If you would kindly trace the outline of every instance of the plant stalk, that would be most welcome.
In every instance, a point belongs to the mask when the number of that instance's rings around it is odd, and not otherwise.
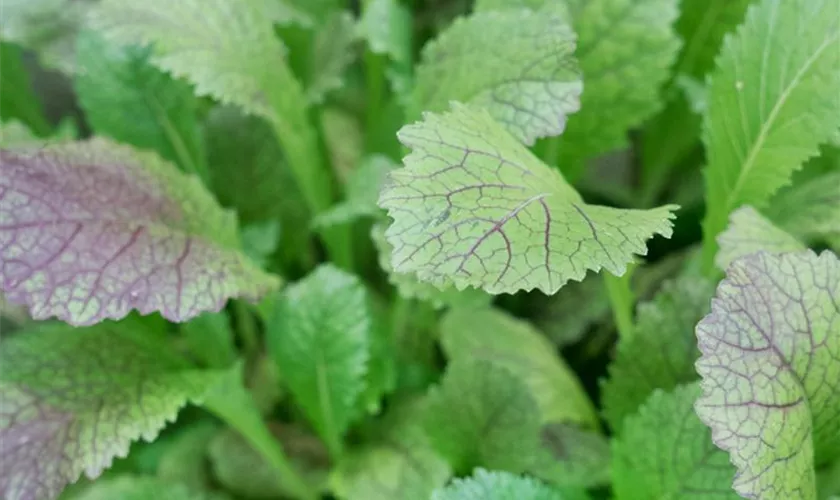
[[[633,317],[633,310],[635,303],[635,295],[632,289],[631,284],[632,276],[635,269],[635,264],[630,264],[623,276],[617,277],[608,272],[603,273],[604,282],[606,287],[616,325],[620,338],[626,339],[633,335],[634,326]]]

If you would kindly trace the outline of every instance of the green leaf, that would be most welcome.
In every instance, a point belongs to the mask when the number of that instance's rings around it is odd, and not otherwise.
[[[531,318],[535,325],[549,337],[553,343],[561,347],[580,341],[591,327],[595,324],[601,323],[610,314],[610,302],[605,289],[604,282],[599,276],[592,275],[579,282],[569,282],[555,294],[545,299],[544,305],[538,306],[536,314]]]
[[[708,211],[704,220],[704,267],[711,269],[717,247],[715,237],[726,228],[728,214],[738,207],[749,204],[761,209],[773,193],[788,182],[793,171],[799,168],[808,157],[816,155],[820,144],[827,141],[840,125],[840,103],[833,89],[840,88],[840,64],[835,49],[840,38],[840,4],[832,0],[763,0],[748,10],[745,22],[734,35],[726,40],[709,85],[709,108],[704,120],[703,133],[708,162],[705,172]]]
[[[164,158],[181,166],[184,171],[198,174],[206,179],[206,169],[196,116],[197,102],[189,85],[157,70],[148,63],[149,50],[132,47],[120,47],[108,42],[94,31],[83,31],[77,39],[78,72],[75,77],[75,88],[81,106],[94,132],[143,149],[153,149]]]
[[[526,384],[530,393],[536,400],[540,409],[541,422],[574,423],[585,427],[598,428],[598,419],[592,404],[574,373],[559,356],[552,344],[527,322],[514,318],[499,310],[458,308],[450,311],[442,319],[440,327],[441,342],[448,357],[456,362],[462,360],[477,359],[508,370]]]
[[[231,366],[237,358],[237,353],[229,316],[224,312],[204,313],[181,325],[181,331],[184,335],[191,355],[195,356],[205,366],[215,368],[223,368]]]
[[[227,498],[221,495],[199,492],[191,490],[185,485],[150,477],[134,476],[119,476],[98,481],[78,495],[73,497],[72,500],[156,500],[160,499],[173,500],[222,500]]]
[[[671,390],[682,383],[697,379],[694,364],[699,355],[694,334],[694,326],[708,313],[711,298],[714,293],[714,283],[701,277],[690,275],[685,275],[666,283],[651,301],[638,306],[634,334],[628,338],[620,338],[617,346],[615,359],[609,367],[609,378],[602,384],[602,394],[605,419],[615,431],[620,431],[625,418],[634,413],[655,389]]]
[[[627,143],[627,131],[660,109],[659,88],[669,75],[669,68],[675,57],[680,43],[671,26],[678,15],[677,0],[566,0],[564,10],[569,11],[564,19],[570,19],[578,40],[575,56],[579,62],[585,84],[580,106],[580,112],[570,118],[566,131],[558,140],[560,165],[571,174],[579,175],[584,160],[624,147]],[[516,4],[536,9],[541,5],[553,6],[557,2],[533,0],[517,0]],[[508,7],[511,2],[483,1],[485,9]],[[507,34],[500,37],[500,43],[507,43]]]
[[[584,500],[588,497],[582,492],[575,492],[565,493],[541,483],[534,479],[505,472],[491,472],[478,468],[472,477],[461,479],[455,479],[452,484],[445,488],[435,491],[430,500]]]
[[[294,491],[289,491],[273,469],[240,435],[229,430],[222,430],[209,441],[208,459],[215,478],[227,490],[240,496],[252,499],[269,499],[281,497],[294,496]],[[312,485],[322,484],[326,476],[326,470],[329,460],[323,445],[313,436],[291,426],[276,424],[271,427],[273,437],[281,442],[289,455],[294,457],[292,461],[305,476],[308,483]]]
[[[488,305],[493,297],[479,289],[469,287],[461,291],[450,285],[440,289],[434,285],[420,281],[413,275],[395,272],[391,264],[392,247],[385,237],[387,226],[383,223],[379,223],[372,226],[371,237],[377,252],[379,265],[388,276],[389,281],[397,290],[400,295],[405,298],[422,300],[431,304],[434,308],[439,309],[450,306],[479,307]]]
[[[684,74],[698,79],[703,80],[707,73],[713,69],[716,57],[720,51],[720,47],[726,35],[734,31],[736,27],[742,23],[746,11],[752,0],[682,0],[680,4],[680,17],[676,24],[676,29],[683,39],[684,43],[677,62],[675,70],[677,74]]]
[[[450,466],[431,446],[425,432],[418,424],[416,416],[422,410],[419,404],[405,404],[393,410],[386,420],[377,425],[377,438],[359,449],[350,452],[338,463],[331,476],[331,488],[340,498],[348,500],[428,500],[433,490],[443,485],[451,474]]]
[[[394,92],[401,100],[411,89],[413,49],[412,44],[412,12],[397,0],[371,0],[366,2],[362,15],[357,26],[357,33],[359,37],[365,40],[371,53],[387,57],[390,63],[385,73],[389,79]]]
[[[33,324],[32,329],[4,341],[0,352],[0,465],[4,473],[0,481],[0,496],[6,500],[53,499],[67,483],[74,482],[83,471],[90,478],[94,478],[111,465],[113,457],[125,457],[132,441],[142,438],[150,442],[187,402],[200,400],[210,386],[218,380],[219,373],[192,369],[152,332],[135,323],[108,323],[92,327],[73,329],[58,323]]]
[[[395,170],[380,197],[379,205],[387,209],[394,222],[385,234],[393,248],[392,265],[398,273],[415,273],[419,279],[441,287],[453,285],[460,290],[468,286],[479,287],[494,295],[538,288],[546,294],[553,294],[570,279],[581,281],[588,270],[606,269],[616,275],[622,275],[633,254],[646,252],[644,241],[656,234],[670,237],[673,205],[650,210],[625,210],[585,204],[579,194],[566,182],[558,171],[543,164],[485,111],[456,104],[450,112],[441,115],[427,114],[424,121],[404,127],[399,134],[399,140],[413,151],[404,161],[406,168]]]
[[[280,221],[280,241],[279,248],[284,262],[294,261],[307,252],[309,244],[309,230],[301,221],[309,218],[309,212],[306,203],[270,127],[261,120],[243,115],[233,107],[218,107],[211,110],[204,125],[204,141],[206,145],[210,174],[210,184],[222,205],[236,210],[240,220],[247,226],[254,223],[276,220]]]
[[[327,107],[320,112],[320,124],[322,129],[324,142],[330,159],[331,166],[338,178],[346,183],[353,172],[360,164],[364,150],[364,132],[358,118],[347,111],[337,107]],[[388,138],[393,142],[393,136]]]
[[[805,241],[811,241],[833,234],[840,234],[840,170],[821,175],[805,182],[795,184],[779,192],[768,205],[764,213],[781,228],[793,235]]]
[[[19,120],[26,126],[41,136],[47,135],[51,128],[44,115],[40,100],[33,92],[29,75],[23,61],[23,54],[19,46],[0,40],[0,58],[3,62],[3,70],[0,74],[0,85],[3,89],[0,99],[0,117],[4,123],[13,120]]]
[[[510,10],[480,13],[459,19],[423,50],[422,63],[418,66],[409,117],[415,118],[423,111],[444,112],[453,100],[485,108],[494,119],[504,124],[509,132],[522,142],[531,145],[536,138],[557,135],[563,132],[568,114],[576,112],[580,108],[579,97],[583,87],[574,54],[575,36],[562,15],[562,9],[547,8],[538,12],[529,10]]]
[[[836,500],[840,494],[840,459],[817,472],[818,497],[821,500]]]
[[[100,139],[44,147],[36,152],[0,151],[0,214],[0,259],[16,264],[2,267],[2,288],[11,303],[27,303],[35,320],[55,316],[74,325],[88,325],[107,319],[120,319],[134,308],[143,314],[158,312],[171,321],[182,322],[208,310],[218,311],[229,298],[257,299],[280,284],[278,278],[261,271],[240,252],[235,217],[219,207],[197,178],[186,176],[152,152],[141,152]],[[20,211],[21,203],[29,209]]]
[[[327,444],[333,457],[341,455],[341,439],[348,427],[359,397],[365,387],[365,380],[372,342],[372,324],[369,300],[363,284],[354,276],[327,264],[321,266],[303,280],[287,288],[268,326],[268,344],[282,377],[304,413]]]
[[[356,41],[354,20],[351,14],[345,11],[337,11],[330,14],[318,29],[313,38],[310,56],[307,60],[308,69],[304,83],[307,97],[314,103],[319,104],[323,102],[327,94],[342,87],[344,83],[344,73],[356,56],[353,45]]]
[[[375,415],[381,412],[383,397],[395,389],[398,377],[396,359],[395,330],[392,324],[389,311],[386,303],[377,301],[371,296],[371,318],[372,322],[370,352],[365,381],[365,387],[358,400],[358,407],[363,414]]]
[[[156,472],[158,477],[166,481],[183,483],[196,490],[208,487],[210,477],[205,463],[209,440],[218,432],[218,426],[215,422],[205,421],[200,421],[177,434],[166,447],[159,459]]]
[[[515,472],[524,472],[532,466],[539,455],[540,410],[529,389],[520,379],[506,369],[484,360],[462,359],[450,363],[439,386],[432,388],[428,393],[423,418],[425,430],[435,449],[445,457],[456,474],[462,474],[480,466]]]
[[[717,237],[720,248],[715,260],[717,267],[722,270],[726,270],[731,263],[740,257],[762,251],[776,254],[804,250],[805,246],[793,236],[777,227],[770,221],[756,211],[753,207],[743,206],[731,214],[729,227]]]
[[[544,451],[530,471],[535,476],[559,486],[578,486],[582,488],[592,488],[605,486],[610,483],[610,470],[611,466],[610,445],[607,438],[598,433],[581,429],[569,424],[552,423],[542,427],[540,434],[540,440]]]
[[[381,209],[376,205],[380,190],[386,179],[388,174],[397,167],[396,162],[385,156],[376,154],[367,157],[352,171],[345,187],[346,199],[335,205],[329,210],[317,216],[313,221],[314,226],[319,227],[349,223],[363,217],[373,217],[381,214]]]
[[[684,500],[733,500],[740,497],[729,487],[736,472],[728,462],[728,457],[711,442],[709,431],[695,415],[693,405],[701,391],[696,383],[677,387],[668,392],[657,389],[644,403],[637,413],[626,419],[620,436],[613,441],[614,458],[613,467],[614,491],[619,500],[679,499]]]
[[[711,429],[715,444],[728,452],[738,472],[734,485],[736,491],[744,497],[759,497],[769,500],[791,498],[816,499],[815,468],[840,455],[840,367],[837,361],[840,354],[840,262],[837,256],[826,250],[820,255],[807,251],[776,256],[765,253],[755,254],[736,261],[729,267],[726,279],[719,285],[711,314],[698,324],[696,331],[702,356],[697,365],[704,393],[695,406],[698,415]]]

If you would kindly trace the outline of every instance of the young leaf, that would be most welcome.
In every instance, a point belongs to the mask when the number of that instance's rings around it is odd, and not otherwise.
[[[480,13],[458,20],[423,50],[423,61],[418,67],[409,116],[414,119],[423,111],[444,112],[452,99],[486,109],[493,118],[506,126],[507,130],[519,140],[529,145],[537,138],[558,135],[564,131],[567,115],[578,111],[582,82],[574,55],[575,36],[558,9],[547,8],[538,12],[529,10],[510,10]]]
[[[805,182],[796,184],[778,193],[769,204],[765,212],[768,217],[786,231],[806,241],[812,240],[832,234],[840,234],[840,170],[812,178]]]
[[[126,457],[131,442],[141,438],[151,441],[166,423],[176,417],[178,410],[188,402],[201,399],[209,387],[218,380],[218,373],[195,370],[175,355],[150,332],[135,323],[109,323],[76,330],[57,323],[42,323],[3,342],[0,352],[0,447],[0,497],[9,500],[54,499],[66,484],[76,480],[82,472],[93,479],[110,465],[114,457]]]
[[[572,423],[587,427],[598,428],[598,421],[593,406],[575,375],[558,355],[553,345],[528,323],[514,318],[501,311],[493,309],[473,309],[462,308],[449,311],[444,317],[440,326],[441,341],[448,357],[453,360],[479,359],[508,370],[526,384],[540,407],[541,422]]]
[[[578,40],[574,54],[580,64],[585,84],[580,107],[581,111],[570,118],[567,129],[558,140],[560,164],[564,167],[625,146],[628,129],[640,123],[659,108],[659,88],[669,75],[668,69],[675,57],[680,43],[671,26],[678,14],[677,0],[566,0],[566,19],[570,19]],[[546,0],[519,0],[515,3],[533,8],[560,3]],[[484,8],[510,8],[510,2],[484,1]],[[507,42],[507,34],[500,37],[500,43]],[[576,175],[581,166],[572,167]]]
[[[319,227],[349,223],[363,217],[373,217],[380,214],[381,210],[377,205],[377,198],[389,172],[398,167],[390,158],[376,154],[363,159],[360,165],[351,172],[345,189],[346,193],[346,199],[329,210],[317,216],[313,221],[313,225]]]
[[[698,324],[696,332],[702,356],[697,365],[704,393],[696,405],[697,414],[711,429],[715,444],[728,452],[738,471],[733,487],[741,496],[774,499],[795,498],[816,499],[814,468],[840,455],[840,366],[837,361],[840,354],[840,262],[837,256],[827,251],[819,255],[807,252],[775,256],[765,253],[754,254],[735,261],[728,269],[726,279],[719,285],[711,313]]]
[[[0,99],[0,117],[5,124],[13,120],[19,120],[30,129],[43,137],[50,132],[50,125],[44,116],[40,100],[34,93],[31,84],[29,74],[23,60],[23,51],[16,45],[0,40],[0,58],[3,62],[3,70],[0,74],[0,85],[3,89]],[[5,37],[5,19],[3,19],[3,34]],[[1,139],[5,142],[5,138]]]
[[[333,457],[341,455],[341,440],[349,424],[359,397],[364,387],[372,339],[370,306],[364,285],[355,277],[328,264],[321,266],[303,280],[289,287],[278,305],[268,327],[269,348],[288,387],[304,412],[328,446]]]
[[[752,0],[683,0],[680,5],[680,16],[675,27],[684,40],[684,45],[680,53],[675,70],[677,74],[684,74],[702,80],[709,71],[713,69],[715,60],[725,36],[734,30],[743,20],[746,11]]]
[[[540,411],[527,386],[508,370],[484,360],[462,359],[450,363],[439,386],[429,390],[423,415],[426,432],[435,449],[445,457],[456,474],[466,472],[477,466],[482,466],[514,472],[524,472],[532,466],[539,454]]]
[[[182,483],[196,490],[206,488],[210,483],[209,473],[205,463],[208,444],[211,438],[218,433],[218,424],[209,420],[202,420],[181,431],[167,444],[165,449],[161,454],[155,470],[157,477],[166,481]]]
[[[452,484],[445,488],[438,490],[432,495],[431,500],[587,500],[587,495],[581,491],[565,492],[557,490],[534,479],[505,472],[491,472],[478,468],[472,477],[454,480]]]
[[[234,334],[231,327],[229,317],[224,311],[216,313],[204,313],[181,325],[181,331],[190,350],[190,354],[194,356],[205,366],[213,368],[225,368],[231,366],[237,358],[237,352],[234,343]]]
[[[621,435],[613,441],[614,458],[613,465],[614,491],[618,500],[641,500],[673,498],[683,500],[734,500],[740,497],[729,487],[736,471],[728,462],[726,454],[715,447],[710,438],[708,430],[694,413],[693,404],[701,392],[696,384],[677,386],[673,391],[655,390],[636,414],[628,417],[623,426]]]
[[[152,149],[168,160],[181,166],[186,172],[195,173],[206,179],[205,163],[196,116],[197,102],[188,84],[159,71],[148,63],[149,50],[132,47],[119,47],[108,42],[95,32],[83,31],[77,39],[77,57],[78,69],[75,79],[75,89],[85,116],[96,133],[144,149]]]
[[[366,2],[360,19],[357,26],[358,36],[366,41],[371,54],[388,58],[389,66],[385,72],[391,83],[392,89],[399,99],[403,100],[411,89],[412,69],[412,33],[413,29],[411,11],[397,0],[371,0]]]
[[[232,214],[219,208],[197,179],[184,176],[153,153],[143,153],[99,139],[48,147],[36,152],[17,153],[0,150],[0,256],[4,262],[2,288],[11,302],[28,304],[35,320],[55,316],[74,325],[88,325],[110,318],[121,319],[133,308],[146,315],[156,310],[171,321],[185,321],[207,310],[219,310],[230,297],[256,298],[279,285],[279,280],[255,267],[238,250],[236,224]]]
[[[395,272],[391,264],[392,247],[388,242],[385,235],[387,227],[384,223],[378,223],[372,227],[371,237],[377,252],[379,265],[388,276],[389,282],[394,285],[401,296],[410,299],[417,299],[427,302],[437,309],[441,309],[448,306],[460,306],[474,308],[485,306],[491,302],[493,297],[479,289],[469,288],[460,291],[453,286],[446,286],[441,289],[429,283],[422,282],[412,275]]]
[[[330,481],[333,490],[340,498],[348,500],[428,500],[433,490],[443,485],[451,474],[450,466],[431,446],[422,428],[418,425],[416,415],[423,410],[419,404],[411,404],[398,407],[381,425],[380,439],[346,455],[333,471]]]
[[[752,206],[743,206],[731,214],[729,227],[717,237],[720,249],[715,259],[715,263],[719,269],[726,270],[731,263],[740,257],[762,251],[776,254],[804,250],[805,245],[788,233],[780,229],[760,214]]]
[[[679,384],[697,379],[694,364],[699,355],[694,334],[694,326],[709,310],[710,300],[714,293],[714,283],[703,278],[686,275],[665,284],[652,301],[639,305],[634,333],[631,337],[619,339],[616,356],[609,368],[609,377],[602,385],[604,416],[612,428],[617,432],[621,430],[621,424],[628,415],[633,414],[655,389],[671,390]]]
[[[311,53],[307,61],[308,69],[304,82],[307,97],[314,103],[322,103],[328,93],[340,88],[343,84],[344,72],[353,61],[354,57],[353,45],[356,40],[355,35],[353,18],[347,11],[337,11],[330,14],[315,34],[312,44]]]
[[[452,111],[439,115],[428,113],[424,121],[404,127],[399,134],[399,140],[413,151],[404,161],[406,167],[392,172],[390,182],[383,190],[379,202],[394,220],[385,235],[394,249],[392,256],[393,268],[400,273],[416,273],[418,278],[441,288],[453,284],[458,290],[470,286],[479,287],[494,295],[538,288],[546,294],[553,294],[571,279],[580,281],[589,269],[597,271],[603,268],[621,276],[634,253],[646,253],[644,242],[655,234],[670,237],[673,205],[650,210],[624,210],[586,204],[558,171],[543,164],[485,111],[455,104]]]
[[[836,47],[840,38],[840,3],[832,0],[763,0],[748,10],[745,22],[734,35],[726,40],[709,85],[709,107],[703,126],[708,163],[705,173],[708,211],[704,220],[704,266],[711,269],[717,247],[715,238],[725,228],[729,213],[738,207],[747,204],[761,208],[773,193],[789,181],[791,174],[809,157],[817,154],[819,144],[827,141],[840,125],[840,101],[833,90],[840,87],[840,60],[836,56]]]

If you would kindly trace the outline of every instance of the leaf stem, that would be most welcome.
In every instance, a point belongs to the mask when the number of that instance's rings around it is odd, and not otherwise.
[[[617,277],[608,272],[602,273],[610,302],[613,315],[620,338],[629,338],[633,333],[634,328],[633,315],[633,310],[635,302],[635,295],[631,287],[631,281],[636,265],[630,264],[623,276]]]
[[[273,467],[284,486],[291,492],[293,497],[299,500],[316,500],[318,495],[296,470],[286,455],[281,444],[270,431],[266,425],[252,397],[243,386],[241,364],[230,373],[225,375],[224,379],[206,395],[204,406],[237,432]]]

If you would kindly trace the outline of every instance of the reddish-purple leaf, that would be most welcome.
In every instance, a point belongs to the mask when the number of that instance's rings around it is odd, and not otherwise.
[[[219,207],[196,178],[187,177],[152,153],[143,153],[99,139],[84,142],[64,144],[33,152],[0,151],[0,274],[2,289],[10,303],[27,303],[35,320],[54,316],[75,325],[89,325],[108,318],[119,319],[133,309],[145,314],[157,311],[171,321],[184,321],[206,310],[219,310],[230,297],[255,299],[278,285],[278,279],[259,270],[239,251],[235,216]]]

